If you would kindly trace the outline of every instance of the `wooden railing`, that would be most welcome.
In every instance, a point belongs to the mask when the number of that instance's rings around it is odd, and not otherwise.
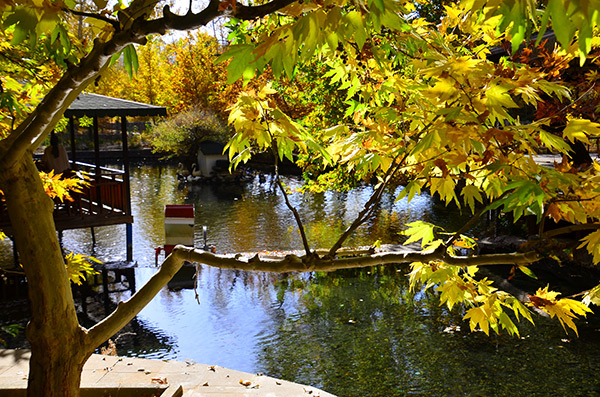
[[[93,165],[78,162],[74,164],[78,171],[82,171],[86,173],[90,179],[91,184],[88,188],[84,188],[80,198],[83,202],[82,205],[86,205],[87,210],[92,214],[99,214],[117,212],[126,212],[128,208],[128,204],[126,201],[126,187],[124,181],[125,174],[122,170],[117,170],[104,167],[97,167]]]
[[[58,230],[132,222],[131,214],[128,213],[130,206],[127,200],[127,195],[124,171],[78,162],[71,164],[74,170],[81,171],[88,176],[90,185],[78,193],[71,192],[72,201],[55,199],[54,219]],[[10,233],[10,224],[3,200],[0,196],[0,229],[7,229]]]

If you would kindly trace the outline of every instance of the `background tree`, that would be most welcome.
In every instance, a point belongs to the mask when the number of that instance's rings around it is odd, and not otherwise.
[[[510,263],[527,272],[527,265],[538,258],[537,252],[459,256],[455,246],[471,246],[474,241],[464,234],[471,222],[448,235],[438,233],[440,229],[422,222],[409,225],[408,241],[421,241],[424,251],[399,253],[354,252],[348,257],[339,251],[349,234],[373,213],[373,208],[388,183],[400,173],[408,182],[403,194],[411,197],[426,188],[443,200],[471,209],[475,221],[486,210],[502,207],[517,218],[530,211],[541,221],[549,215],[581,224],[583,230],[597,229],[597,166],[576,173],[540,168],[530,157],[543,148],[567,152],[564,142],[543,130],[544,120],[525,125],[508,113],[516,104],[513,96],[536,106],[542,94],[564,98],[569,92],[536,71],[515,63],[492,64],[485,59],[486,49],[497,44],[502,34],[507,34],[517,49],[531,24],[540,23],[544,29],[551,14],[559,42],[567,49],[578,31],[578,46],[569,48],[583,61],[591,47],[597,7],[585,8],[571,2],[566,10],[560,1],[549,2],[541,23],[531,1],[503,3],[470,0],[450,9],[438,27],[411,17],[415,9],[411,2],[376,0],[369,2],[275,0],[258,6],[212,1],[200,13],[173,14],[168,7],[154,16],[157,0],[135,0],[127,6],[120,3],[94,14],[75,10],[75,2],[1,2],[3,33],[11,46],[22,45],[29,52],[42,41],[42,59],[54,62],[59,71],[49,85],[31,84],[36,79],[12,79],[13,88],[3,100],[19,104],[21,112],[5,112],[3,122],[4,139],[0,140],[0,184],[14,230],[14,238],[30,287],[31,319],[26,332],[32,347],[28,391],[30,395],[77,395],[82,366],[98,345],[127,323],[160,289],[186,259],[224,268],[281,272],[330,270],[394,263],[412,262],[411,283],[422,282],[438,290],[448,307],[464,303],[472,329],[519,332],[507,312],[532,320],[525,304],[476,277],[477,266]],[[269,67],[275,77],[294,78],[301,65],[316,58],[329,68],[323,77],[342,92],[346,105],[343,119],[316,133],[285,113],[277,101],[277,84],[263,84],[241,95],[229,116],[238,133],[229,144],[234,164],[247,160],[255,149],[271,149],[278,159],[293,158],[295,152],[309,153],[322,162],[377,175],[379,184],[357,219],[325,254],[315,252],[309,245],[298,214],[292,206],[303,239],[305,254],[275,260],[216,255],[178,246],[148,283],[99,324],[85,330],[77,321],[70,285],[52,217],[52,206],[32,159],[32,153],[55,127],[72,101],[103,74],[117,55],[122,53],[125,67],[133,69],[137,58],[133,44],[145,44],[148,35],[165,33],[168,29],[191,30],[222,16],[230,16],[240,28],[226,58],[230,59],[228,81],[249,80]],[[557,293],[541,287],[529,303],[557,317],[567,327],[576,329],[572,319],[590,310],[578,300],[557,298]],[[92,48],[75,40],[65,19],[68,14],[90,17],[98,30]],[[598,126],[586,119],[573,119],[566,125],[566,138],[580,141],[598,133]],[[600,261],[600,232],[592,231],[581,244]],[[598,300],[594,292],[584,296],[588,302]],[[482,211],[475,204],[485,200],[489,205]]]
[[[221,47],[216,38],[201,32],[188,32],[185,37],[172,44],[170,49],[173,60],[173,83],[178,103],[173,111],[178,112],[193,107],[197,107],[218,112],[224,110],[224,106],[215,106],[219,101],[218,88],[226,79],[225,71],[222,65],[215,64],[215,60],[221,52]]]
[[[151,128],[144,134],[145,138],[149,140],[155,152],[161,153],[168,157],[177,157],[181,158],[192,157],[191,161],[196,162],[196,156],[200,147],[200,143],[207,140],[219,142],[227,142],[231,136],[231,132],[227,125],[221,121],[215,113],[205,110],[204,111],[201,106],[197,105],[187,110],[183,111]]]
[[[90,91],[104,95],[166,107],[171,112],[177,105],[177,99],[173,83],[173,73],[172,66],[169,60],[169,46],[164,43],[160,36],[150,36],[146,45],[137,47],[137,71],[127,70],[125,63],[120,60],[94,83]]]

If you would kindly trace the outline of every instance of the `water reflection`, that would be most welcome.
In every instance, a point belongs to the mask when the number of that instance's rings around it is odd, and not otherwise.
[[[259,368],[266,373],[315,385],[343,396],[399,396],[408,394],[427,395],[518,395],[596,395],[600,389],[600,383],[592,372],[600,360],[597,336],[587,327],[579,339],[567,340],[562,330],[553,323],[538,319],[537,327],[524,326],[521,339],[504,336],[488,337],[481,333],[469,333],[461,319],[463,313],[450,313],[439,305],[439,299],[429,294],[423,294],[417,299],[409,292],[403,266],[397,268],[344,271],[326,275],[316,275],[301,284],[297,280],[277,283],[282,292],[280,299],[283,306],[289,298],[300,312],[273,317],[274,332],[262,335],[258,355]]]
[[[201,266],[197,304],[194,290],[184,289],[174,291],[166,288],[142,311],[118,340],[118,353],[141,357],[185,359],[252,372],[258,372],[316,386],[341,396],[452,395],[592,395],[600,393],[600,384],[596,376],[600,355],[596,326],[580,324],[580,338],[567,341],[559,324],[538,319],[536,328],[523,324],[522,338],[492,337],[466,331],[459,312],[448,313],[434,296],[419,291],[414,295],[407,290],[406,268],[369,269],[320,274],[285,275],[223,270]],[[178,186],[174,168],[142,166],[132,170],[132,202],[134,217],[134,257],[139,267],[136,271],[136,283],[139,287],[154,274],[154,248],[164,244],[164,205],[192,203],[196,206],[195,232],[196,246],[203,246],[202,225],[208,226],[208,240],[221,252],[300,249],[302,245],[293,219],[271,179],[256,178],[248,185],[229,187],[199,186]],[[431,221],[450,227],[462,221],[461,212],[438,205],[425,194],[414,199],[409,207],[404,199],[395,203],[396,192],[387,192],[377,210],[377,217],[364,224],[346,244],[350,246],[367,245],[378,239],[385,243],[397,243],[402,240],[398,233],[405,223],[419,219]],[[368,186],[350,192],[309,195],[292,194],[291,201],[298,207],[313,247],[327,247],[348,226],[372,191]],[[125,227],[96,228],[96,244],[92,245],[89,230],[67,231],[64,235],[65,248],[111,261],[125,259]],[[2,245],[2,260],[12,260],[10,245]],[[114,301],[128,298],[127,292],[111,296]],[[289,178],[285,183],[293,189],[299,182]]]

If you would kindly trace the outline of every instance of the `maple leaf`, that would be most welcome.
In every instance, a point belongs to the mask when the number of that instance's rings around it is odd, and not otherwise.
[[[547,215],[551,217],[557,224],[562,218],[562,214],[560,210],[556,204],[554,203],[550,203],[547,208]]]
[[[593,261],[595,264],[600,263],[600,230],[593,232],[589,234],[581,240],[582,242],[577,248],[579,249],[587,246],[587,250],[593,257]]]
[[[548,291],[549,286],[548,285],[544,288],[540,288],[537,290],[535,295],[528,295],[530,300],[530,304],[543,311],[549,314],[551,318],[557,317],[566,333],[566,327],[570,328],[578,335],[577,328],[573,320],[579,316],[585,317],[587,312],[592,312],[584,303],[566,298],[560,299],[556,299],[559,293],[552,291]]]
[[[92,275],[99,274],[93,267],[92,262],[99,263],[101,264],[102,262],[95,258],[90,256],[80,254],[76,254],[72,252],[65,256],[65,265],[67,272],[70,281],[78,285],[82,285],[82,281],[85,281],[87,275]]]
[[[593,121],[582,119],[573,119],[568,121],[567,125],[563,131],[563,137],[567,138],[569,141],[574,142],[578,140],[587,144],[591,144],[590,143],[587,135],[596,137],[600,135],[600,124],[592,122]]]
[[[404,235],[410,236],[408,240],[404,242],[404,246],[417,241],[422,240],[421,244],[423,248],[424,247],[434,240],[434,228],[438,228],[436,226],[430,223],[425,222],[421,221],[416,221],[407,224],[408,229],[400,233]]]
[[[469,309],[463,318],[469,320],[471,331],[475,330],[478,326],[485,334],[489,336],[489,330],[491,322],[495,323],[495,319],[493,319],[490,306],[486,304],[480,306]]]
[[[476,186],[472,185],[467,185],[461,190],[461,195],[464,201],[470,208],[473,213],[475,212],[475,201],[482,203],[483,199],[479,190]]]
[[[585,292],[583,297],[582,302],[583,303],[588,306],[591,304],[600,305],[600,285],[597,285],[597,286]]]
[[[446,304],[450,311],[453,307],[453,306],[458,303],[462,302],[472,297],[472,293],[471,292],[472,286],[456,283],[458,282],[447,282],[435,288],[437,289],[435,290],[441,292],[440,301],[440,305]]]

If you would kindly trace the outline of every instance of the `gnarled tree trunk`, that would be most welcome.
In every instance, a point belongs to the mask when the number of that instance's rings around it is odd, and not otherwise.
[[[46,195],[30,151],[27,154],[12,167],[0,174],[0,187],[5,194],[6,204],[13,228],[14,238],[29,286],[29,297],[31,304],[31,320],[27,327],[26,333],[32,348],[29,379],[29,396],[69,395],[78,395],[81,369],[85,361],[92,352],[81,348],[81,341],[85,333],[80,327],[77,318],[70,285],[58,239],[52,214],[54,206],[52,200]]]

